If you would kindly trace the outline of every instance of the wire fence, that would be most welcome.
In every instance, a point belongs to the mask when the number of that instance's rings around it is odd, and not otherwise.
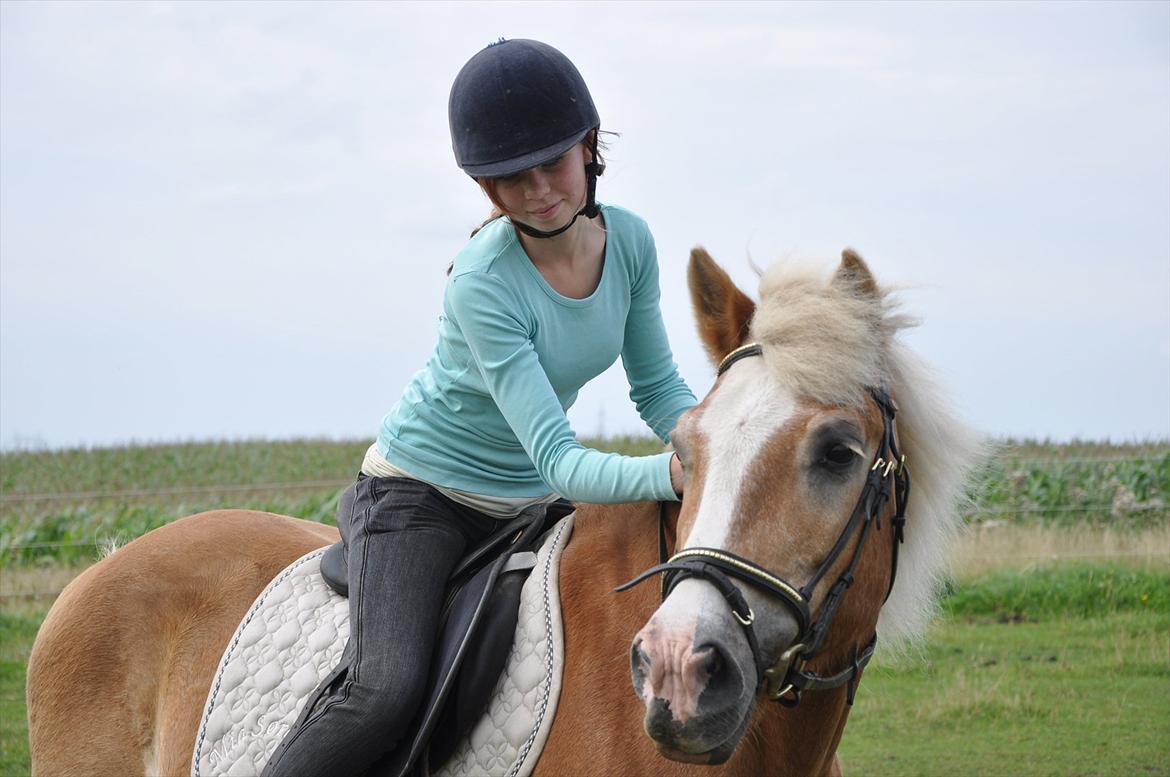
[[[316,479],[244,484],[201,485],[154,488],[6,494],[0,492],[0,507],[42,503],[158,499],[172,499],[176,497],[212,497],[222,495],[273,495],[301,491],[338,491],[353,480],[349,479]],[[972,522],[1006,516],[1084,514],[1111,515],[1117,510],[1127,513],[1170,512],[1170,507],[1159,499],[1120,506],[1111,503],[1047,506],[1030,504],[1015,506],[982,507],[966,512],[965,518]],[[1046,466],[1070,464],[1105,465],[1123,463],[1163,463],[1170,459],[1170,451],[1163,455],[1153,456],[1028,457],[1014,458],[1008,453],[1000,454],[995,463],[1004,466]],[[0,558],[11,554],[58,549],[98,548],[110,544],[110,540],[94,539],[0,544]]]
[[[108,491],[56,492],[16,494],[0,494],[0,504],[51,501],[79,501],[142,498],[164,496],[190,496],[238,493],[258,493],[342,488],[352,480],[322,480],[252,484],[234,484]]]
[[[79,547],[96,547],[105,544],[103,541],[61,541],[57,542],[45,542],[23,543],[0,546],[0,552],[22,550]]]
[[[1053,513],[1110,513],[1114,508],[1113,504],[1101,504],[1099,505],[1071,506],[1034,506],[1006,507],[979,509],[964,514],[968,519],[985,516],[996,515]],[[1145,512],[1149,511],[1168,510],[1167,506],[1159,502],[1137,503],[1123,508],[1125,512]]]
[[[1099,504],[1083,506],[1034,506],[993,508],[981,509],[965,513],[964,516],[969,522],[986,517],[1018,515],[1085,513],[1111,514],[1114,508],[1113,504]],[[85,540],[0,544],[0,554],[19,551],[93,547],[106,546],[117,537],[100,540]],[[1170,506],[1160,503],[1139,504],[1124,507],[1125,513],[1156,512],[1160,511],[1170,513]]]
[[[1025,514],[1058,513],[1111,513],[1114,505],[1108,504],[1084,506],[1048,507],[1039,506],[1029,507],[1011,507],[980,509],[964,514],[968,521],[983,517]],[[109,540],[16,543],[0,546],[0,554],[19,551],[64,548],[98,547],[109,544]],[[1163,511],[1170,512],[1170,506],[1158,503],[1140,504],[1125,507],[1125,512],[1142,512]]]
[[[350,483],[352,479],[323,479],[319,480],[293,481],[264,483],[184,486],[149,489],[130,489],[107,491],[50,492],[24,493],[0,493],[0,505],[32,502],[104,500],[247,493],[270,493],[323,489],[339,489]],[[1041,465],[1130,463],[1160,463],[1170,459],[1170,450],[1165,455],[1142,457],[1035,457],[1013,458],[1008,455],[999,456],[994,463],[1032,466]]]
[[[993,460],[997,463],[1004,463],[1009,462],[1018,464],[1037,465],[1062,464],[1073,463],[1079,464],[1112,463],[1148,463],[1153,462],[1160,463],[1170,457],[1170,450],[1158,456],[1131,457],[1123,456],[1080,457],[1014,457],[1009,454],[1001,454]]]

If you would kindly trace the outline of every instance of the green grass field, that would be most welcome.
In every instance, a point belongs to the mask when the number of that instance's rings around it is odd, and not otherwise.
[[[1164,610],[1081,617],[1053,615],[1023,622],[947,617],[935,626],[922,656],[876,662],[866,673],[839,749],[846,774],[900,777],[1026,777],[1045,775],[1111,776],[1170,775],[1170,613]]]
[[[972,530],[957,549],[956,574],[929,640],[918,650],[899,657],[881,654],[867,672],[841,746],[841,757],[848,775],[1170,775],[1170,444],[1131,445],[1010,443],[1004,446],[976,490],[977,505],[968,517]],[[337,491],[349,480],[368,442],[297,441],[205,444],[0,454],[0,775],[25,775],[29,770],[23,687],[28,650],[54,593],[96,557],[100,542],[125,541],[182,515],[222,506],[247,506],[330,522]],[[634,454],[656,451],[654,440],[614,440],[597,446]]]
[[[44,616],[44,611],[24,616],[0,611],[0,774],[6,777],[29,774],[29,763],[26,714],[24,699],[25,667],[35,634]]]

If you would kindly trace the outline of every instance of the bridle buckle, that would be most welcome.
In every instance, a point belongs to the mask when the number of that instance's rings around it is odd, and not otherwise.
[[[796,690],[795,685],[786,681],[790,675],[802,671],[806,662],[803,654],[807,647],[802,643],[798,643],[791,646],[780,655],[775,664],[763,672],[765,693],[771,701],[782,701],[782,698]]]

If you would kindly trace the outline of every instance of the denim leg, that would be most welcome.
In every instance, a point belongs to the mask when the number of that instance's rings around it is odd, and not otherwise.
[[[350,636],[341,661],[347,668],[296,730],[290,732],[264,770],[265,777],[358,774],[398,744],[422,701],[447,577],[470,544],[487,535],[495,525],[492,519],[448,500],[425,483],[403,478],[362,478],[354,487],[348,534]]]

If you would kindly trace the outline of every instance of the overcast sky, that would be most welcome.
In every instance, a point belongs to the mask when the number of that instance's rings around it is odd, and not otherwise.
[[[752,262],[811,256],[830,264],[846,244],[860,250],[882,282],[906,285],[905,307],[925,319],[907,340],[937,367],[968,419],[993,436],[1130,440],[1170,437],[1170,3],[575,4],[31,3],[0,2],[0,445],[6,448],[222,438],[369,437],[433,347],[446,267],[488,205],[453,162],[445,114],[449,83],[468,57],[498,36],[539,38],[565,51],[587,78],[606,128],[618,131],[598,195],[644,215],[658,239],[666,321],[682,374],[701,396],[714,377],[698,343],[685,289],[685,263],[691,246],[704,244],[754,296]],[[620,365],[585,389],[569,417],[582,435],[645,432],[629,404]]]

